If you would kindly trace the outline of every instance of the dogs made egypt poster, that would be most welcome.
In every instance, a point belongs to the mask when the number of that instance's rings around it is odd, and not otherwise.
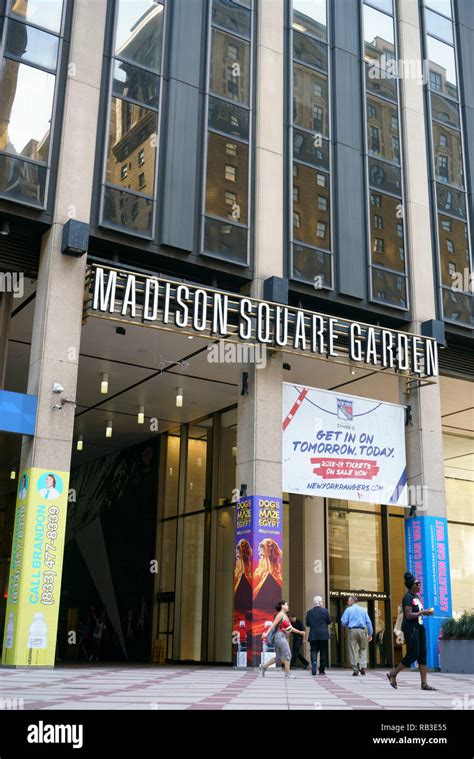
[[[407,506],[405,439],[404,430],[405,410],[403,406],[284,382],[283,389],[283,491],[314,496]]]

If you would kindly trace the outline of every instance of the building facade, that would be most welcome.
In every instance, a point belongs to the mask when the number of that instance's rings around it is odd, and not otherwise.
[[[473,226],[474,222],[474,7],[470,0],[53,0],[41,3],[0,0],[1,66],[0,75],[0,563],[3,664],[31,665],[98,655],[106,660],[232,662],[238,642],[256,644],[235,634],[240,622],[234,611],[237,503],[254,496],[280,505],[278,590],[300,617],[319,593],[332,614],[331,666],[347,666],[348,657],[340,621],[347,593],[357,591],[375,623],[370,666],[385,666],[401,659],[403,649],[392,633],[403,592],[403,573],[416,559],[409,542],[414,519],[420,522],[426,556],[437,549],[424,527],[434,520],[447,532],[449,601],[444,615],[474,608]],[[356,488],[351,499],[284,491],[288,468],[282,454],[286,387],[317,389],[403,408],[404,499],[376,503]],[[288,316],[289,340],[277,340],[277,316]],[[304,332],[308,323],[323,325],[306,347]],[[103,643],[92,651],[93,632],[104,621]],[[375,342],[361,351],[354,334]],[[249,308],[244,327],[237,319]]]

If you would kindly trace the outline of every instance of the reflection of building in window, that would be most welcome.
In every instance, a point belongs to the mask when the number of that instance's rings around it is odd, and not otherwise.
[[[293,201],[295,202],[299,202],[299,187],[293,185]]]
[[[144,165],[145,159],[145,153],[144,149],[141,149],[138,154],[138,166],[140,167]]]
[[[322,222],[317,222],[317,237],[325,239],[324,238],[326,234],[326,223]]]
[[[235,182],[236,180],[236,168],[232,166],[226,164],[225,169],[225,179],[229,181]]]
[[[301,227],[301,222],[300,215],[298,212],[294,211],[293,214],[293,223],[294,227],[299,228]]]
[[[442,92],[442,80],[441,75],[433,71],[430,71],[430,76],[431,88],[436,92]]]
[[[371,205],[375,207],[380,207],[381,205],[381,197],[379,194],[371,193]]]
[[[384,240],[381,238],[375,238],[374,241],[374,251],[380,253],[384,252]]]
[[[381,216],[377,215],[374,216],[375,228],[379,229],[383,229],[383,219]]]
[[[226,153],[227,155],[236,156],[237,152],[237,146],[235,143],[227,142],[226,145]]]
[[[318,196],[318,209],[323,211],[327,211],[327,198],[323,196],[319,195]]]

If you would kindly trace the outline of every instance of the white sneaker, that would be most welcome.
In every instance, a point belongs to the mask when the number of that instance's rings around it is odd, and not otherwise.
[[[260,665],[260,669],[262,677],[264,677],[266,672],[266,671],[265,667],[261,664]]]
[[[288,673],[285,673],[285,678],[288,679],[297,679],[296,676]]]

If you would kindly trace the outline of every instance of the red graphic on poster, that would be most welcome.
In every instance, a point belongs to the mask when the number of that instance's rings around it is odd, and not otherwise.
[[[325,479],[341,479],[346,478],[373,479],[378,473],[380,469],[375,460],[361,459],[352,459],[310,458],[311,464],[314,464],[313,473]]]

